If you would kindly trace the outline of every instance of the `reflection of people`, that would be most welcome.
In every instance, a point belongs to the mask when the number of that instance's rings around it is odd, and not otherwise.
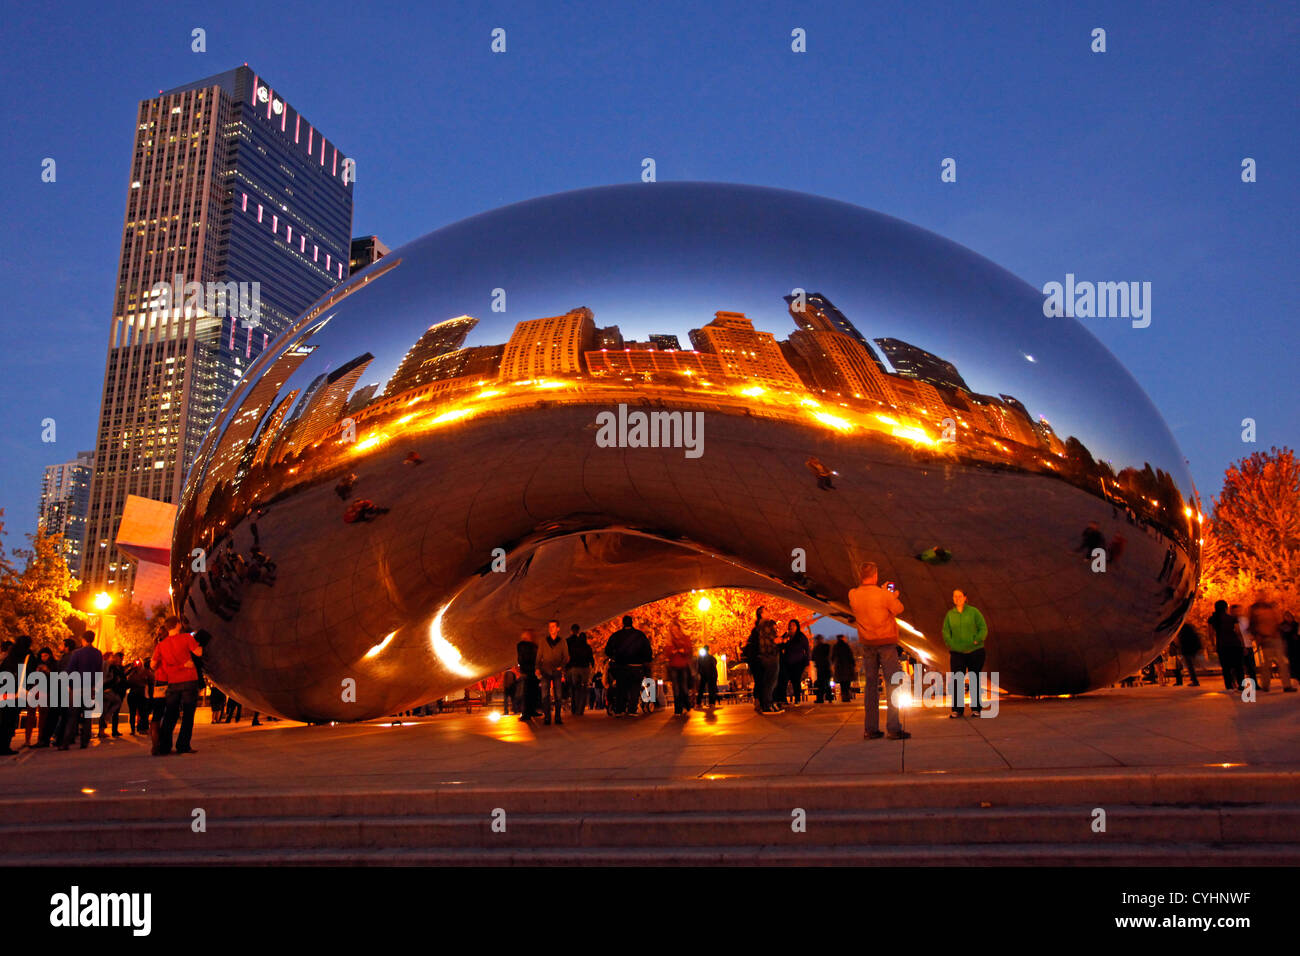
[[[351,473],[341,478],[336,486],[335,490],[341,500],[346,500],[351,495],[357,476]]]
[[[1105,538],[1096,521],[1091,521],[1083,532],[1080,550],[1087,560],[1092,560],[1095,549],[1105,549]]]
[[[919,560],[930,565],[944,564],[951,560],[952,554],[949,550],[940,546],[936,546],[925,550],[915,557]]]
[[[863,648],[864,672],[864,737],[871,739],[883,736],[879,729],[879,681],[883,671],[887,708],[887,726],[889,739],[905,739],[912,735],[902,729],[899,709],[895,699],[893,676],[900,671],[897,646],[898,634],[896,618],[905,608],[894,593],[878,585],[878,569],[874,562],[866,562],[861,569],[861,585],[849,591],[849,603],[856,619],[859,641]]]
[[[403,461],[403,465],[418,465],[423,463],[423,459],[415,451],[411,451]]]
[[[963,716],[966,674],[970,675],[971,716],[978,716],[981,712],[980,677],[985,661],[985,641],[987,634],[987,624],[980,611],[967,603],[966,594],[957,588],[952,595],[954,605],[945,615],[942,626],[943,639],[950,652],[950,671],[955,677],[954,695],[950,717],[958,718]]]
[[[344,513],[343,520],[346,523],[367,522],[380,515],[388,513],[389,509],[376,506],[370,499],[360,498],[350,504]]]
[[[818,487],[823,490],[835,490],[832,481],[833,472],[828,468],[815,456],[810,456],[805,463],[806,467],[816,476]]]

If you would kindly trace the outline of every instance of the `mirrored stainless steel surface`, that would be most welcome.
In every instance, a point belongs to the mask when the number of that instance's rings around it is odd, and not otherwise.
[[[733,185],[660,183],[597,188],[536,199],[459,222],[399,248],[324,298],[252,366],[221,412],[187,481],[173,544],[173,593],[194,626],[208,630],[207,669],[217,684],[257,709],[303,719],[365,719],[424,702],[510,665],[520,630],[554,617],[588,627],[636,605],[694,587],[744,586],[787,595],[845,621],[859,562],[873,560],[902,593],[905,643],[946,669],[939,624],[957,587],[989,621],[988,666],[1013,693],[1062,695],[1105,685],[1143,666],[1178,628],[1198,579],[1200,518],[1182,456],[1152,403],[1106,349],[1074,319],[1044,318],[1040,291],[969,250],[892,217],[805,194]],[[1105,571],[1094,571],[1093,548],[1107,552]]]

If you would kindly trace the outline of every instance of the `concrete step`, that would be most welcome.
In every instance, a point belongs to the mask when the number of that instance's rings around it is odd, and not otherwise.
[[[512,813],[658,813],[693,808],[723,812],[772,810],[788,814],[791,809],[822,810],[1085,806],[1207,806],[1291,803],[1300,792],[1300,772],[1233,769],[1194,771],[1132,771],[1048,774],[925,774],[860,777],[738,778],[645,785],[578,784],[520,788],[456,787],[414,791],[284,792],[163,792],[123,796],[95,793],[87,795],[0,800],[0,820],[41,820],[45,821],[189,819],[193,808],[202,807],[211,818],[322,816],[357,817],[489,813],[498,806]]]
[[[694,851],[730,846],[780,847],[827,846],[866,852],[874,846],[907,845],[925,848],[995,845],[1159,845],[1162,841],[1300,848],[1300,804],[1268,806],[1187,808],[1108,806],[1105,833],[1092,832],[1092,807],[941,809],[870,811],[809,811],[804,832],[793,832],[791,815],[768,811],[678,812],[655,814],[506,814],[506,833],[493,832],[490,814],[279,818],[260,816],[227,818],[208,815],[206,832],[194,833],[189,816],[155,821],[108,822],[93,820],[50,823],[0,825],[0,864],[20,863],[34,855],[58,854],[115,856],[124,852],[150,852],[167,856],[231,852],[333,850],[338,852],[473,849],[490,850],[639,849],[649,847],[687,847]]]
[[[1300,866],[1300,846],[1275,846],[1163,842],[1155,844],[1121,845],[1002,844],[935,847],[910,845],[781,847],[777,846],[655,847],[560,849],[352,849],[203,851],[163,854],[139,851],[119,852],[109,856],[93,854],[33,854],[22,859],[23,866],[85,867],[103,865],[127,867],[159,865],[226,866],[658,866],[762,865],[767,866],[1096,866],[1121,867],[1218,866]]]

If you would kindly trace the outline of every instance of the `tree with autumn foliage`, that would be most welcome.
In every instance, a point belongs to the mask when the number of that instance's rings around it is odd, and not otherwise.
[[[699,647],[708,643],[714,654],[726,654],[730,660],[738,662],[740,648],[746,640],[753,625],[757,608],[765,607],[765,617],[777,621],[779,633],[784,633],[787,620],[798,618],[806,634],[817,614],[805,607],[783,598],[748,590],[731,588],[716,588],[682,593],[629,610],[635,626],[645,632],[650,639],[657,660],[664,655],[668,636],[668,626],[675,614],[680,614],[684,631]],[[609,635],[621,627],[621,615],[590,630],[589,635],[591,646],[600,654]]]
[[[1234,603],[1250,603],[1258,592],[1274,592],[1286,606],[1295,607],[1300,596],[1300,461],[1290,448],[1273,448],[1266,452],[1256,452],[1226,469],[1222,492],[1215,500],[1202,551],[1201,604],[1198,615],[1219,598]]]
[[[31,543],[30,550],[15,549],[14,556],[25,560],[25,568],[20,572],[3,544],[4,528],[0,520],[0,627],[7,636],[22,634],[30,635],[36,648],[43,646],[56,647],[70,632],[70,624],[77,622],[82,615],[71,604],[70,597],[79,584],[67,567],[61,534],[46,534],[42,529],[27,537]]]

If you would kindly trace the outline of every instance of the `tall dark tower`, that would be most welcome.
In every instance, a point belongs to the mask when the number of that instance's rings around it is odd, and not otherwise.
[[[244,371],[296,316],[348,275],[351,232],[353,163],[253,70],[244,66],[158,94],[139,105],[106,367],[84,551],[84,579],[95,587],[130,593],[134,572],[114,543],[126,498],[129,493],[164,502],[178,503],[185,474],[210,423]],[[255,312],[239,314],[235,301],[258,303]]]
[[[881,373],[888,371],[868,340],[846,316],[821,293],[806,293],[804,298],[803,306],[800,310],[795,296],[791,294],[783,297],[796,324],[802,330],[816,332],[838,332],[848,336],[861,346]]]
[[[944,388],[972,391],[960,374],[954,364],[912,344],[893,338],[876,338],[877,342],[898,374]]]

